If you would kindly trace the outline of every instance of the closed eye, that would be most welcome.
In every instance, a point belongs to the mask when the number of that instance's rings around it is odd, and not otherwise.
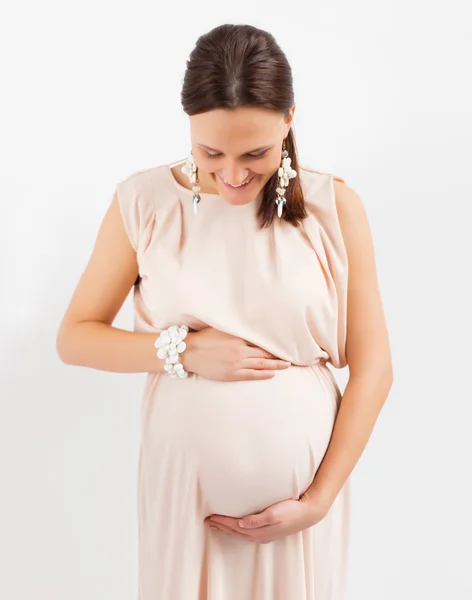
[[[268,152],[263,152],[263,153],[255,155],[254,154],[250,154],[246,155],[247,157],[255,159],[261,159],[265,157],[267,153]],[[207,158],[212,159],[216,159],[220,157],[222,155],[220,154],[213,154],[205,153]]]

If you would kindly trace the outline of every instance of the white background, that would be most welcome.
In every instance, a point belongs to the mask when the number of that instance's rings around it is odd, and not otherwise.
[[[395,383],[369,443],[352,476],[354,488],[349,600],[472,599],[471,565],[471,395],[469,379],[471,322],[470,263],[472,129],[470,75],[472,54],[470,4],[454,0],[436,4],[418,0],[373,0],[276,3],[260,1],[171,3],[172,2],[5,2],[0,13],[1,98],[0,125],[1,410],[0,419],[0,597],[10,600],[131,600],[137,596],[136,491],[140,397],[145,375],[108,373],[63,365],[54,351],[57,328],[86,263],[116,182],[139,169],[184,158],[190,149],[188,121],[179,104],[186,59],[199,35],[224,22],[248,23],[271,31],[285,52],[293,68],[297,107],[295,129],[301,161],[343,177],[359,193],[367,209],[375,243],[379,280],[391,338]],[[130,296],[114,324],[132,328]],[[346,383],[347,369],[335,374],[341,384]]]

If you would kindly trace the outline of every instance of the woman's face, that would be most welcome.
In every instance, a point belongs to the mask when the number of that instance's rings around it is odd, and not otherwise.
[[[255,198],[280,165],[282,144],[290,129],[295,106],[293,106],[287,122],[282,114],[273,110],[257,107],[240,107],[234,110],[224,109],[216,109],[190,117],[191,136],[193,157],[198,167],[199,180],[202,192],[215,193],[221,195],[228,203],[236,205],[247,204]],[[242,187],[232,187],[243,183]]]

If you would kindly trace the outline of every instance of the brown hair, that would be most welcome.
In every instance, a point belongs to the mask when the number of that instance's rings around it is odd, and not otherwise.
[[[188,59],[181,94],[181,100],[184,111],[187,115],[194,115],[218,108],[231,109],[246,106],[257,106],[271,109],[283,113],[286,118],[294,103],[293,80],[290,66],[285,55],[270,33],[249,25],[223,24],[200,36]],[[282,218],[296,226],[307,216],[301,184],[298,176],[291,179],[285,195],[286,201]],[[261,228],[271,224],[276,214],[276,190],[278,182],[277,170],[264,186],[262,201],[258,216],[261,222]],[[299,167],[294,133],[292,124],[285,141],[292,168],[298,171]]]

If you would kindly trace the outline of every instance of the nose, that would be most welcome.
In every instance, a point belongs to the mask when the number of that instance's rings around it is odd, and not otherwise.
[[[247,169],[241,168],[238,164],[234,164],[225,168],[220,175],[228,182],[232,185],[238,185],[242,183],[247,178],[249,174]]]

